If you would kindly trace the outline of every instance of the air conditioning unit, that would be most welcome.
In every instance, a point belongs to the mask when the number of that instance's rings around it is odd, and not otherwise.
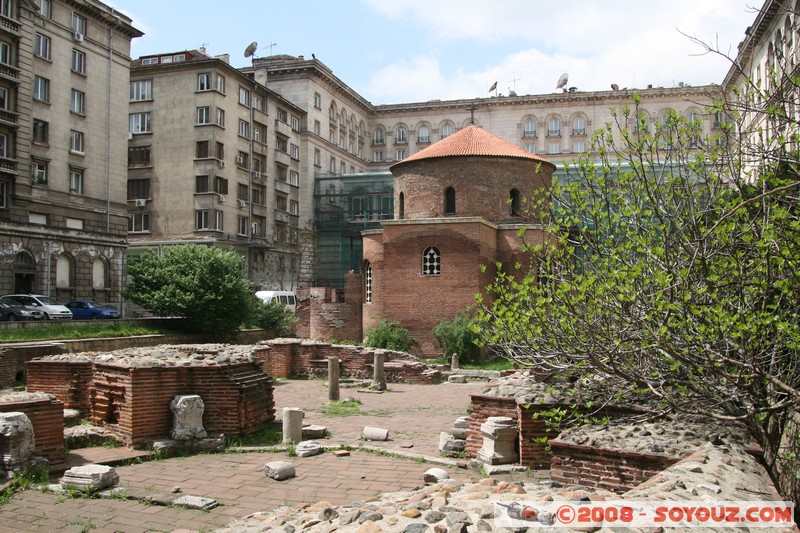
[[[218,160],[218,161],[220,168],[225,168],[225,161],[221,160]]]
[[[224,203],[225,199],[225,195],[221,194],[219,194],[218,197],[219,203]]]
[[[134,136],[134,133],[132,132],[128,132],[128,140],[133,140]]]
[[[246,205],[246,204],[245,200],[239,199],[237,200],[238,204],[239,209],[240,208],[244,208]]]
[[[135,205],[138,207],[142,207],[146,206],[147,200],[148,199],[136,199],[135,201]]]
[[[74,40],[80,42],[82,42],[84,39],[84,35],[81,33],[76,31],[73,36]]]
[[[240,165],[243,164],[244,160],[242,156],[237,156],[236,159],[236,163]]]

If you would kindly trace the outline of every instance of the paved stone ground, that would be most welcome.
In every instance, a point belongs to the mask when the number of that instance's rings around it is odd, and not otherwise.
[[[150,505],[131,500],[99,499],[75,499],[34,490],[22,491],[0,508],[0,531],[124,532],[129,533],[184,530],[209,531],[254,512],[268,510],[287,503],[313,503],[324,499],[336,505],[372,498],[383,492],[406,490],[422,485],[422,474],[432,464],[353,451],[350,457],[336,457],[330,453],[303,459],[291,458],[297,469],[297,477],[283,482],[268,479],[260,470],[267,461],[288,459],[284,453],[249,453],[191,456],[117,467],[121,485],[131,493],[154,495],[168,493],[176,486],[185,494],[215,498],[222,506],[207,512]],[[357,444],[364,425],[389,428],[391,440],[384,443],[372,443],[388,450],[438,456],[438,434],[450,427],[457,417],[465,415],[470,394],[478,391],[482,384],[444,384],[435,386],[390,384],[390,390],[382,394],[361,393],[343,387],[341,397],[352,396],[361,400],[364,414],[355,416],[325,416],[320,412],[327,403],[327,389],[323,381],[279,381],[275,390],[277,417],[283,407],[300,407],[306,411],[305,422],[326,425],[333,435],[324,444]],[[70,462],[118,460],[127,456],[124,449],[95,448],[71,453]],[[452,477],[464,480],[478,478],[476,473],[450,468]]]

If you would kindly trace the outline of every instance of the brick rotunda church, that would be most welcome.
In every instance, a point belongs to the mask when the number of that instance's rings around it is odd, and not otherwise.
[[[394,182],[394,220],[383,221],[381,229],[364,231],[362,264],[363,288],[363,332],[375,326],[384,318],[395,320],[410,331],[417,343],[415,351],[426,357],[436,357],[443,354],[431,330],[443,319],[451,319],[458,313],[475,304],[474,295],[483,291],[496,272],[494,265],[499,262],[507,272],[518,262],[527,264],[518,230],[525,226],[524,240],[529,243],[543,243],[545,235],[541,222],[524,212],[522,199],[547,190],[551,184],[555,165],[476,126],[468,127],[391,166]]]

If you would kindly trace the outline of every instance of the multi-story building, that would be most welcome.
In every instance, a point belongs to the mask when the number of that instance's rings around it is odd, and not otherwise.
[[[246,259],[248,277],[257,288],[293,289],[297,284],[311,221],[310,208],[301,209],[301,199],[305,198],[300,176],[306,172],[300,131],[305,120],[305,112],[249,76],[230,66],[227,56],[210,57],[201,49],[143,57],[133,61],[131,69],[128,132],[128,167],[127,198],[130,216],[129,237],[131,259],[142,250],[184,243],[212,245],[237,251]]]
[[[87,297],[104,302],[121,302],[119,292],[124,283],[127,218],[124,189],[128,171],[124,163],[127,110],[118,104],[127,100],[131,39],[142,35],[129,18],[96,0],[0,0],[0,292],[40,292],[62,300]]]

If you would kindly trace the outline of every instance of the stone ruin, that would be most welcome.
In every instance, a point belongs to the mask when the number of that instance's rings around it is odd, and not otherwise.
[[[179,410],[190,415],[179,423],[187,425],[174,428],[174,414],[169,408],[177,396],[198,396],[204,408],[200,417],[202,430],[218,439],[224,436],[245,435],[259,431],[275,419],[272,380],[254,354],[254,346],[248,345],[199,344],[195,345],[166,345],[144,348],[132,348],[103,353],[92,352],[49,356],[31,360],[27,365],[28,391],[50,393],[68,409],[77,409],[96,426],[104,427],[120,442],[131,447],[145,447],[174,433],[172,441],[198,443],[204,440],[196,429],[197,412],[188,406],[198,406],[197,400],[188,400]]]
[[[0,414],[0,479],[10,479],[25,471],[49,467],[46,459],[34,456],[35,446],[34,428],[29,418],[22,412],[5,412]]]

